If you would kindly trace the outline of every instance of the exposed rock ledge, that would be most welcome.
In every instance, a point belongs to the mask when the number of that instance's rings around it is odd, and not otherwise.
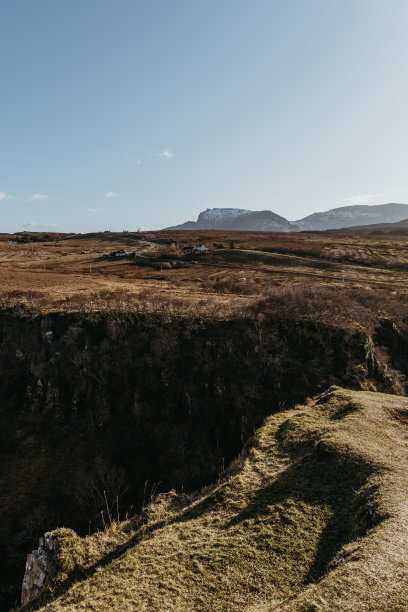
[[[34,550],[27,556],[25,574],[23,579],[21,597],[21,605],[24,605],[36,597],[43,586],[49,571],[52,555],[58,540],[58,530],[51,532],[46,532],[39,540],[38,549]],[[68,532],[76,537],[75,531],[64,529],[64,532]]]

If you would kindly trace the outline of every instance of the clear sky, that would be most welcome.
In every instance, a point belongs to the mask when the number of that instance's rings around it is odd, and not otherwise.
[[[293,221],[315,211],[356,203],[408,202],[408,0],[0,0],[0,231],[20,231],[26,228],[77,231],[158,228],[195,218],[206,207],[241,207],[254,210],[269,209]]]

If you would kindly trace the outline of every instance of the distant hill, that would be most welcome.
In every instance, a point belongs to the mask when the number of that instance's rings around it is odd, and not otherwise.
[[[293,223],[271,211],[252,211],[244,209],[234,208],[214,208],[207,209],[199,214],[197,221],[188,221],[182,224],[176,226],[164,228],[168,230],[200,230],[215,229],[230,230],[253,231],[263,231],[286,232],[299,231],[299,228]]]
[[[312,214],[294,222],[298,226],[304,230],[320,230],[339,229],[348,227],[363,226],[373,224],[392,223],[401,221],[408,218],[408,204],[389,203],[380,205],[358,205],[335,208],[325,212],[317,213]]]
[[[404,234],[404,235],[408,233],[408,218],[394,223],[380,223],[365,225],[361,225],[344,228],[347,232],[352,233],[359,233],[363,232],[369,234],[367,233],[378,234]]]

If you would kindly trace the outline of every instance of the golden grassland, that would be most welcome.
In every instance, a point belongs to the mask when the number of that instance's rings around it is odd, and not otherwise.
[[[198,231],[162,231],[142,233],[75,235],[57,237],[32,234],[27,237],[42,241],[13,244],[8,244],[5,234],[0,242],[0,286],[3,293],[14,293],[17,301],[31,293],[31,299],[46,297],[49,309],[53,303],[69,302],[72,298],[96,296],[108,291],[124,291],[136,296],[145,291],[197,303],[210,297],[219,303],[246,302],[253,297],[280,286],[311,285],[361,287],[405,294],[408,286],[408,249],[406,236],[386,236],[348,235],[328,233],[293,233]],[[205,243],[209,250],[205,253],[183,254],[182,246]],[[122,259],[106,258],[102,256],[124,247],[130,255]]]
[[[114,522],[107,530],[82,539],[64,530],[55,533],[59,544],[47,590],[40,600],[25,608],[50,612],[86,610],[157,611],[322,611],[402,611],[408,608],[408,558],[406,554],[408,531],[406,490],[408,483],[408,451],[407,442],[408,398],[367,392],[355,392],[334,387],[315,400],[269,417],[216,485],[189,497],[172,493],[152,500],[140,517],[121,523]]]

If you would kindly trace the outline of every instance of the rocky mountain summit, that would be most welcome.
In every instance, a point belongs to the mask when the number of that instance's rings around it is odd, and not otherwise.
[[[197,221],[188,221],[182,224],[176,226],[165,228],[169,230],[200,230],[215,229],[230,230],[253,231],[268,231],[283,232],[298,231],[299,228],[284,218],[271,211],[252,211],[244,209],[234,208],[214,208],[207,209],[199,214]]]

